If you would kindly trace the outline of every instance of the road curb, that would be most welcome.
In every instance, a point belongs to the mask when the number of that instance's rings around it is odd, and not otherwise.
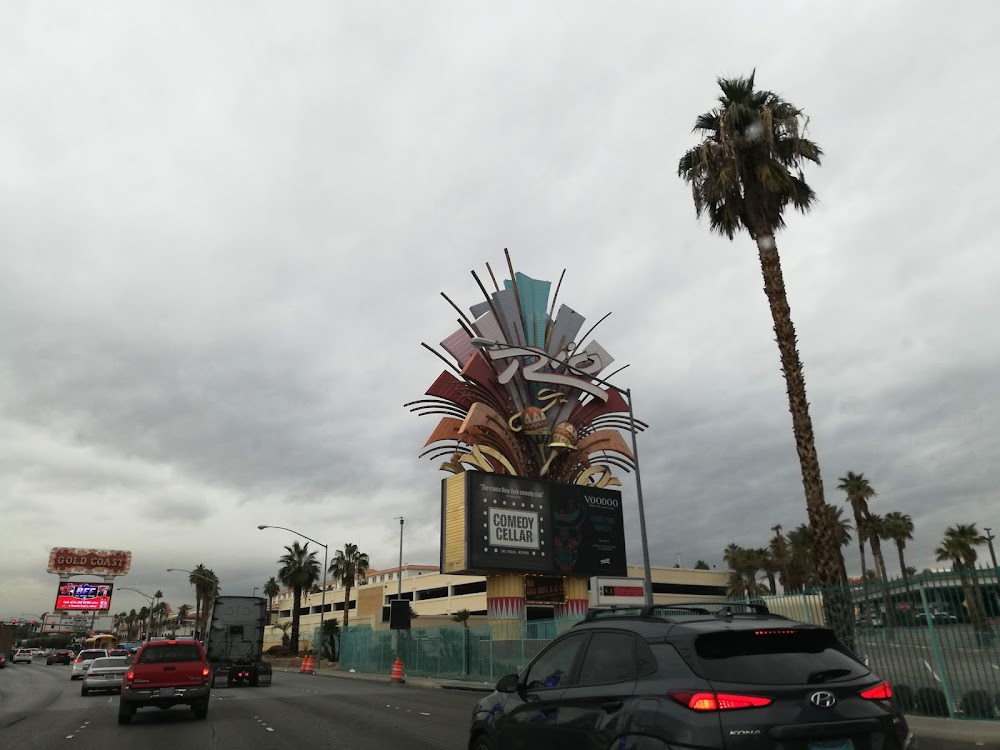
[[[906,720],[912,733],[918,738],[922,738],[982,744],[986,748],[1000,748],[1000,721],[987,721],[963,720],[906,715]]]
[[[467,683],[459,681],[439,681],[432,678],[412,677],[405,677],[405,685],[424,688],[487,693],[492,692],[494,688],[485,684]],[[387,685],[398,685],[389,680],[388,676],[377,675],[368,673],[347,672],[332,670],[317,670],[314,675],[345,679],[353,679],[386,684]],[[289,673],[295,670],[281,670]]]

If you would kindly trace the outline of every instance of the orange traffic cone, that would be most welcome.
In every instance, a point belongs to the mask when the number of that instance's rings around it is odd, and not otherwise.
[[[307,656],[303,658],[300,669],[300,673],[307,674],[314,674],[315,668],[315,659],[311,656]]]
[[[390,683],[403,684],[405,681],[403,677],[404,666],[399,657],[397,657],[393,665],[391,675]]]

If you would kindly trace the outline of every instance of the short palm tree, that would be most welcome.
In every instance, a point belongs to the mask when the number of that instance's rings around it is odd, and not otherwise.
[[[280,592],[280,585],[274,576],[271,576],[261,590],[268,599],[267,621],[270,622],[272,608],[274,599]]]
[[[282,645],[287,648],[290,644],[289,631],[293,623],[290,621],[280,621],[282,622],[273,623],[270,627],[281,632],[282,634]]]
[[[678,175],[691,185],[696,215],[707,214],[711,230],[730,239],[745,230],[756,244],[768,303],[771,311],[785,381],[810,524],[817,530],[817,575],[822,585],[832,586],[842,581],[838,548],[821,509],[824,502],[823,486],[802,366],[774,234],[785,226],[784,214],[789,205],[806,214],[816,201],[814,190],[805,181],[802,169],[806,161],[819,165],[822,152],[817,144],[803,136],[805,119],[802,110],[772,92],[755,88],[755,74],[747,78],[717,79],[721,90],[718,107],[697,117],[694,128],[702,142],[687,151],[678,162]]]
[[[463,673],[468,675],[469,669],[469,620],[471,616],[470,610],[466,609],[461,609],[451,615],[450,619],[454,622],[463,624]]]
[[[177,617],[178,623],[178,628],[183,630],[185,621],[189,618],[191,610],[190,605],[184,604],[179,608]]]
[[[284,585],[292,589],[293,593],[293,606],[291,626],[290,649],[293,653],[298,653],[300,613],[301,601],[303,591],[308,589],[320,577],[320,565],[316,559],[317,552],[308,550],[308,542],[301,546],[297,540],[291,546],[285,546],[286,553],[277,561],[280,566],[277,577]]]
[[[909,589],[909,582],[908,569],[905,563],[904,552],[907,541],[911,541],[914,529],[914,525],[910,515],[896,511],[886,513],[883,519],[883,528],[887,539],[891,539],[897,547],[901,572],[907,588]]]
[[[350,595],[351,589],[355,586],[357,579],[362,579],[366,576],[369,569],[369,559],[367,554],[361,552],[356,544],[346,543],[343,550],[337,551],[328,571],[331,576],[342,584],[345,588],[344,603],[344,630],[348,629],[349,621]]]

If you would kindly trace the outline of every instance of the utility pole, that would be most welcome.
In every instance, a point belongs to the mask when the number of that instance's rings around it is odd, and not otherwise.
[[[991,557],[992,561],[993,567],[996,570],[998,566],[996,554],[994,548],[993,541],[996,537],[991,534],[991,528],[987,527],[983,527],[986,533],[986,539]]]

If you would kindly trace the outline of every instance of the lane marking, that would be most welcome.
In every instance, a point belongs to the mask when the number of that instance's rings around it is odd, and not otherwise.
[[[66,739],[73,739],[74,737],[74,735],[68,735],[67,734]]]
[[[925,660],[923,662],[928,671],[929,671],[937,682],[941,683],[942,681],[940,677],[936,674],[930,664]]]
[[[991,667],[999,671],[1000,671],[1000,666],[991,663]]]
[[[271,727],[267,727],[267,731],[269,732],[273,732],[275,730]]]
[[[427,712],[420,712],[420,715],[425,716],[430,716],[431,714]]]

